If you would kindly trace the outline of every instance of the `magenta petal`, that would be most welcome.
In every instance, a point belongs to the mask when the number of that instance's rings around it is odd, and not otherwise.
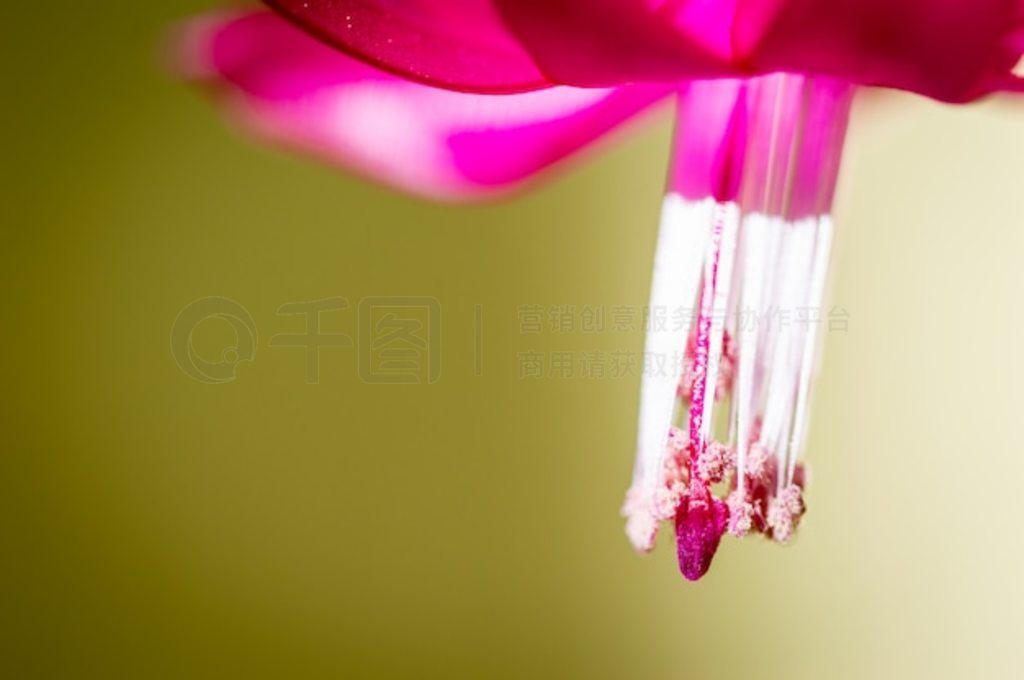
[[[508,33],[489,0],[265,0],[267,4],[320,39],[364,61],[407,78],[449,89],[468,92],[519,92],[542,88],[551,84],[537,68],[529,54]]]
[[[731,63],[730,30],[735,1],[666,3],[649,0],[494,0],[506,22],[548,76],[562,83],[585,86],[597,86],[631,82],[676,81],[687,78],[729,75],[737,70]]]
[[[1019,0],[786,0],[770,23],[749,28],[757,47],[751,51],[752,66],[759,71],[806,71],[840,77],[859,84],[887,86],[912,91],[945,101],[967,101],[999,88],[1021,56],[1021,46],[1016,38],[1024,25],[1024,2]]]
[[[853,94],[852,88],[844,82],[817,77],[812,88],[803,93],[803,122],[801,136],[792,161],[789,203],[785,210],[786,217],[795,220],[809,216],[828,214],[831,210],[848,120],[849,109]]]
[[[882,86],[908,90],[946,101],[966,101],[999,89],[1019,89],[1020,83],[1009,75],[1022,53],[1020,37],[1024,28],[1024,0],[659,0],[494,0],[509,26],[550,79],[573,85],[599,85],[715,77],[740,77],[778,72],[832,76],[857,84]]]
[[[668,92],[662,87],[629,87],[607,90],[560,87],[514,95],[491,95],[459,93],[410,82],[364,64],[321,43],[273,13],[263,12],[195,21],[185,30],[186,65],[192,76],[219,81],[230,107],[248,127],[266,138],[300,148],[404,190],[435,198],[460,199],[489,194],[513,186],[578,150],[663,97]]]
[[[732,80],[692,82],[681,90],[679,100],[679,118],[677,122],[676,145],[669,181],[669,189],[694,202],[709,196],[720,202],[736,200],[743,170],[742,162],[747,142],[747,86],[744,81]]]

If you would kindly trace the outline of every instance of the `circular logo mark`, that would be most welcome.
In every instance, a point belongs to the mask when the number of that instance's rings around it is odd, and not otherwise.
[[[255,355],[257,340],[256,326],[250,314],[242,305],[228,298],[214,296],[195,300],[182,309],[177,316],[172,327],[170,341],[172,355],[179,368],[188,376],[200,382],[211,384],[230,382],[235,379],[236,365],[243,361],[252,361]],[[205,360],[195,348],[193,334],[200,325],[211,318],[227,322],[234,332],[234,342],[221,350],[216,361]]]

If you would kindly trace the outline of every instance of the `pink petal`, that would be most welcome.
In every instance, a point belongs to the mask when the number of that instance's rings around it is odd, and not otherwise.
[[[549,77],[559,82],[584,86],[603,86],[625,82],[677,81],[688,78],[735,74],[736,68],[730,63],[729,30],[735,0],[704,0],[700,2],[672,3],[673,7],[685,5],[682,9],[665,9],[670,3],[654,0],[493,0],[509,27],[529,50],[537,63]]]
[[[551,84],[537,68],[530,56],[508,32],[488,0],[265,0],[270,6],[295,23],[326,42],[364,61],[407,78],[450,89],[469,92],[519,92],[542,88]]]
[[[905,89],[948,101],[966,101],[999,89],[1020,90],[1020,79],[1010,75],[1024,48],[1024,0],[675,0],[493,0],[507,23],[551,80],[567,84],[589,86],[727,76],[738,77],[779,72],[834,76],[853,83]]]
[[[966,101],[1007,86],[1009,75],[1022,53],[1021,36],[1024,25],[1024,1],[1012,0],[786,0],[768,26],[761,26],[751,63],[759,71],[804,69],[868,85],[879,85],[918,92],[944,101]]]
[[[468,198],[509,188],[578,150],[663,97],[668,92],[662,87],[628,87],[606,90],[560,87],[514,95],[463,94],[410,82],[361,63],[317,41],[272,12],[260,12],[235,17],[198,20],[185,29],[185,60],[191,76],[210,78],[222,84],[230,106],[245,124],[266,138],[299,147],[407,191],[436,198]]]
[[[743,169],[742,159],[746,151],[748,132],[747,82],[738,80],[696,81],[681,89],[675,144],[677,151],[673,156],[668,189],[692,201],[699,201],[709,196],[720,202],[736,201]]]

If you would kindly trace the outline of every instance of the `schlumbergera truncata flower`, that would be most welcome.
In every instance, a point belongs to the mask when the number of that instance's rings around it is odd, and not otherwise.
[[[674,522],[680,571],[691,581],[705,574],[725,532],[740,536],[755,532],[785,544],[804,513],[804,454],[810,389],[816,361],[816,324],[744,323],[746,314],[761,319],[770,311],[821,308],[833,236],[830,210],[853,90],[861,86],[894,87],[949,102],[966,102],[994,92],[1024,90],[1015,71],[1024,49],[1024,0],[269,0],[270,9],[202,17],[189,23],[181,36],[182,66],[190,76],[220,83],[224,102],[248,127],[265,138],[299,147],[405,190],[433,198],[464,199],[500,192],[553,165],[664,98],[677,99],[678,121],[656,252],[650,309],[692,310],[684,323],[650,324],[645,349],[647,357],[684,357],[642,377],[637,460],[624,511],[629,539],[641,552],[652,549],[659,522]]]

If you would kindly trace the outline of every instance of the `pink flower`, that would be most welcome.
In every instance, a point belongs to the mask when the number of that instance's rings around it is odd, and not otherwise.
[[[640,551],[652,548],[660,521],[674,520],[680,568],[689,580],[705,574],[724,534],[758,532],[781,543],[789,541],[805,509],[803,455],[833,229],[830,211],[852,94],[857,85],[899,88],[949,102],[966,102],[992,92],[1024,90],[1024,81],[1015,74],[1024,49],[1024,0],[321,0],[267,0],[274,10],[212,16],[192,21],[182,35],[182,66],[190,76],[215,82],[227,108],[253,131],[270,140],[298,147],[403,189],[433,198],[468,199],[506,191],[593,142],[665,98],[676,99],[679,120],[655,262],[650,307],[686,312],[687,322],[648,332],[646,353],[662,357],[686,355],[673,370],[642,379],[637,463],[625,510],[629,538]]]

